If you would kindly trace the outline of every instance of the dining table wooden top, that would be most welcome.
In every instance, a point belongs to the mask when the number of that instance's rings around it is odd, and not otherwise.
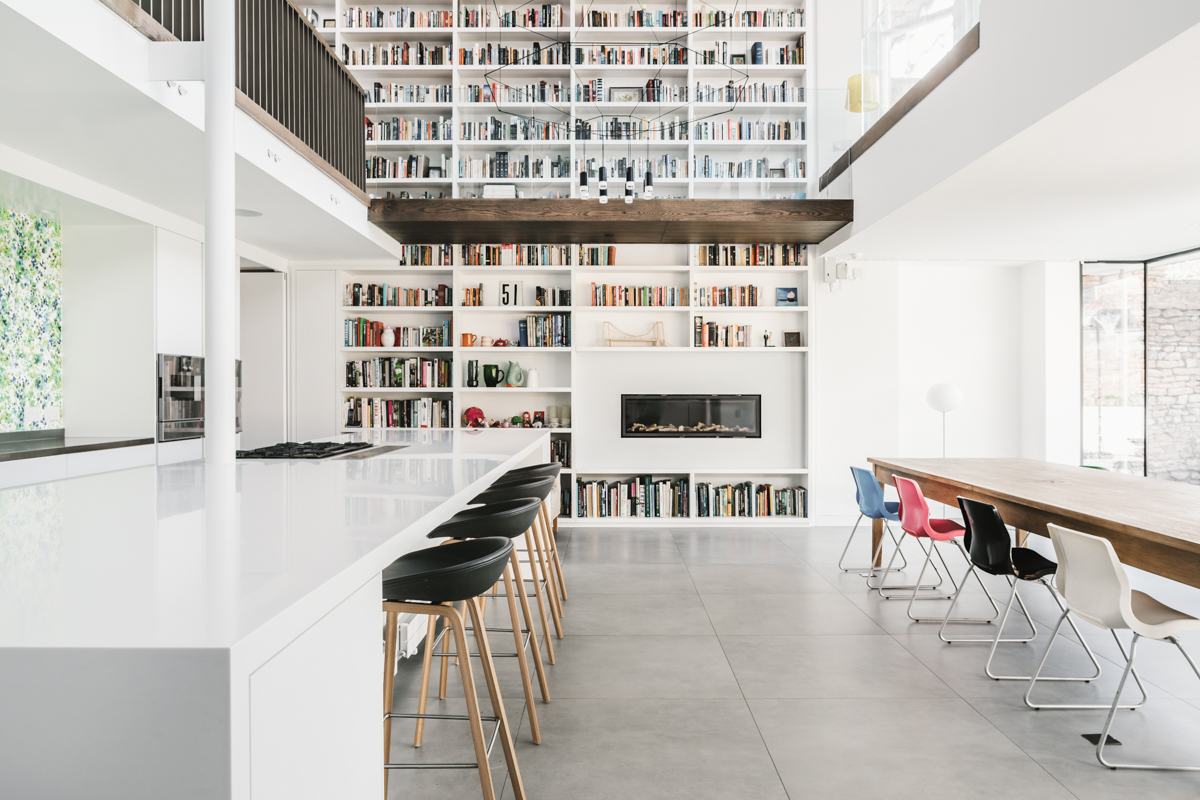
[[[1200,486],[1082,467],[1020,458],[870,458],[877,478],[886,485],[895,474],[917,480],[927,498],[954,505],[958,495],[991,502],[999,508],[1005,521],[1023,530],[1047,536],[1047,522],[1109,538],[1124,562],[1200,587]]]

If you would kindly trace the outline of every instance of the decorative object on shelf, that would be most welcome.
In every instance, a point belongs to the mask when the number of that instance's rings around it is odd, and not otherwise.
[[[492,346],[497,347],[507,347],[512,346],[510,341],[502,337],[501,337],[494,340]]]
[[[508,422],[511,427],[523,427],[524,420],[521,415],[514,415]]]
[[[523,281],[511,281],[509,282],[501,282],[499,286],[499,304],[502,306],[519,306],[523,304]]]
[[[861,113],[878,109],[880,102],[879,79],[877,75],[868,73],[851,76],[848,80],[846,110],[855,113]]]
[[[568,405],[564,405],[560,407],[560,420],[561,426],[567,428],[571,427],[571,407]]]
[[[802,346],[801,341],[801,336],[799,332],[788,332],[784,331],[784,347],[798,347]]]
[[[608,102],[613,103],[631,103],[642,101],[643,87],[613,87],[608,90],[609,95]]]
[[[526,376],[525,372],[520,366],[518,362],[513,361],[509,363],[505,372],[506,376],[506,386],[516,388],[526,387]]]
[[[559,411],[559,406],[548,406],[546,414],[547,423],[547,427],[552,428],[556,428],[560,426]]]
[[[606,320],[603,324],[603,331],[602,342],[604,347],[665,347],[669,345],[665,337],[663,321],[654,322],[646,332],[639,334],[629,334]]]
[[[478,339],[477,335],[470,333],[463,333],[461,336],[461,345],[464,347],[474,347]]]
[[[442,169],[439,167],[430,167],[428,171],[428,177],[431,179],[442,179]]]
[[[395,346],[396,337],[394,330],[390,327],[385,327],[380,338],[380,345],[385,348],[390,348]]]
[[[525,372],[525,386],[528,388],[540,388],[540,372],[535,368],[531,368]]]
[[[798,291],[796,287],[776,287],[776,306],[798,306]]]
[[[534,427],[543,427],[545,422],[545,412],[539,411],[533,412]]]
[[[781,168],[769,168],[768,176],[772,179],[784,179],[787,177],[785,169]]]
[[[470,388],[478,387],[479,383],[479,363],[476,359],[467,361],[466,386]]]
[[[498,365],[494,364],[486,364],[483,368],[483,373],[485,386],[490,388],[495,387],[505,378],[505,372],[499,369]]]
[[[521,419],[522,427],[527,428],[532,428],[532,417],[530,411],[526,411],[522,413]]]
[[[769,331],[763,334],[764,344],[763,346],[767,348],[774,347],[771,341],[773,333]]]
[[[480,346],[485,347],[490,347],[494,346],[495,340],[491,337],[485,336],[480,339]]]
[[[731,54],[731,65],[746,65],[746,54]]]
[[[464,412],[463,417],[464,426],[470,428],[481,428],[486,426],[484,413],[477,407],[470,407]]]

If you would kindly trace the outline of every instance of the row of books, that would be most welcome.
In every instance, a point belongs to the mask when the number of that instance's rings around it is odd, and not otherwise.
[[[657,28],[668,27],[675,28],[687,26],[687,11],[671,10],[653,10],[641,9],[635,10],[631,8],[628,12],[612,12],[584,10],[581,20],[581,28],[629,28],[650,27]]]
[[[569,122],[546,121],[526,116],[509,116],[507,120],[492,115],[480,120],[460,122],[460,141],[539,141],[568,140],[571,129]]]
[[[453,261],[453,244],[441,244],[439,245],[402,245],[400,249],[399,262],[400,266],[450,266]]]
[[[534,305],[541,307],[568,307],[572,305],[571,290],[566,288],[536,286],[534,296]]]
[[[721,161],[710,155],[694,156],[694,175],[699,178],[738,179],[797,179],[806,177],[806,165],[804,161],[790,158],[785,159],[776,166],[769,158],[746,159],[739,161]]]
[[[571,245],[501,244],[494,245],[466,244],[461,246],[460,257],[460,264],[474,266],[547,266],[570,265]]]
[[[516,85],[494,82],[483,84],[469,84],[463,87],[463,96],[465,101],[478,103],[521,102],[568,102],[570,96],[563,81],[550,82],[543,80],[534,84]]]
[[[647,140],[686,141],[688,137],[688,122],[675,115],[672,121],[664,118],[653,119],[643,116],[639,121],[625,120],[615,117],[607,119],[600,126],[589,120],[575,119],[574,138],[578,140]]]
[[[752,346],[752,326],[748,325],[705,323],[702,316],[695,316],[693,322],[693,347],[742,348]]]
[[[343,300],[345,306],[381,307],[426,306],[448,306],[452,304],[451,295],[451,287],[445,284],[439,284],[435,287],[406,289],[386,284],[372,284],[352,283],[346,285]],[[440,245],[438,251],[443,252]]]
[[[343,63],[348,66],[435,66],[452,65],[454,52],[450,45],[427,44],[420,42],[413,44],[405,43],[372,43],[351,48],[347,43],[342,45],[342,55]]]
[[[592,306],[605,307],[669,307],[686,305],[685,289],[668,286],[629,286],[602,284],[591,282]]]
[[[671,43],[660,45],[629,46],[625,45],[603,45],[599,44],[574,47],[574,64],[579,65],[687,65],[689,49],[684,45]]]
[[[545,315],[530,315],[518,321],[517,346],[522,347],[571,347],[571,318],[569,312]]]
[[[454,90],[452,85],[424,85],[383,82],[376,81],[368,91],[367,103],[452,103],[454,99]]]
[[[448,177],[448,157],[445,153],[434,157],[424,154],[411,154],[390,158],[386,156],[370,156],[366,162],[367,179],[415,179],[431,177],[430,169],[439,169],[439,177]]]
[[[805,65],[804,42],[804,34],[800,34],[797,46],[765,47],[762,42],[756,42],[749,46],[746,53],[737,53],[734,48],[739,44],[726,41],[715,41],[713,50],[699,50],[701,63],[707,65],[726,65],[734,67],[745,65],[796,66]]]
[[[724,11],[698,11],[693,13],[693,26],[697,28],[707,27],[766,28],[793,28],[804,27],[804,8],[789,8],[787,9],[767,9],[755,11],[728,12]]]
[[[447,119],[444,115],[435,120],[430,119],[395,117],[381,119],[376,123],[368,116],[365,120],[367,141],[450,141],[453,136],[453,121]]]
[[[805,487],[776,488],[771,484],[755,484],[748,481],[736,484],[716,485],[706,482],[696,482],[696,516],[701,517],[756,517],[779,516],[807,517],[807,493]]]
[[[576,159],[573,174],[586,172],[590,179],[598,179],[598,170],[602,165],[606,168],[610,180],[623,180],[629,167],[633,168],[635,181],[641,182],[648,171],[652,172],[655,178],[686,179],[689,174],[689,162],[687,158],[664,154],[652,159],[639,157],[633,158],[609,158],[602,160],[596,158]]]
[[[385,11],[377,7],[351,6],[346,9],[343,19],[346,28],[449,28],[454,26],[454,17],[451,11],[418,11],[403,7],[397,10]]]
[[[384,357],[346,362],[346,388],[449,388],[452,384],[452,360],[446,359],[415,357]]]
[[[345,426],[350,428],[454,428],[451,399],[428,397],[398,400],[352,397],[344,400],[344,412]]]
[[[445,347],[453,345],[451,320],[447,319],[439,325],[425,326],[404,326],[392,327],[395,338],[393,347]],[[345,319],[344,347],[373,347],[382,346],[382,339],[385,326],[383,322],[373,321],[363,318]]]
[[[519,179],[545,179],[570,177],[569,160],[565,155],[551,157],[532,158],[528,153],[516,160],[510,160],[506,152],[502,154],[485,154],[479,157],[464,156],[458,160],[457,176],[462,179],[504,178]]]
[[[566,6],[558,4],[543,4],[536,7],[523,6],[513,11],[504,11],[502,7],[496,6],[494,12],[492,6],[477,5],[473,7],[459,6],[459,26],[466,28],[494,27],[509,28],[551,28],[568,26]]]
[[[552,462],[559,463],[565,468],[569,469],[571,466],[571,440],[566,438],[555,438],[551,440],[551,458]]]
[[[656,480],[650,475],[636,476],[627,482],[603,480],[585,481],[581,479],[575,480],[578,506],[577,515],[582,518],[627,517],[659,518],[672,517],[685,517],[689,515],[689,482],[687,478],[660,479]]]
[[[693,283],[693,304],[702,307],[734,307],[757,306],[761,305],[761,291],[759,287],[751,285],[712,287],[701,287]]]
[[[578,248],[578,255],[577,264],[581,266],[615,266],[617,262],[616,245],[600,246],[588,246],[580,244]]]
[[[803,119],[766,121],[762,120],[747,120],[744,116],[736,119],[698,121],[694,123],[692,135],[693,140],[704,141],[786,141],[797,140],[802,141],[806,139],[806,124]]]
[[[488,42],[458,49],[459,66],[497,66],[518,65],[523,66],[564,65],[568,63],[569,52],[566,43],[553,43],[543,47],[540,42],[534,42],[531,48],[506,47]]]
[[[696,102],[709,103],[741,102],[748,103],[794,103],[805,102],[805,86],[788,86],[788,81],[782,81],[777,85],[764,82],[740,83],[731,80],[725,85],[696,84],[695,94]]]
[[[723,244],[711,244],[707,245],[694,245],[692,251],[692,262],[698,266],[806,266],[807,248],[803,245],[760,244],[756,245]]]

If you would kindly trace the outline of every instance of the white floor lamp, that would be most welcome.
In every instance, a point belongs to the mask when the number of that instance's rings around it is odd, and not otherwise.
[[[933,409],[941,412],[943,417],[942,434],[942,457],[946,458],[946,414],[958,409],[962,405],[963,399],[963,394],[960,388],[953,384],[947,383],[940,383],[932,386],[927,393],[927,402]]]

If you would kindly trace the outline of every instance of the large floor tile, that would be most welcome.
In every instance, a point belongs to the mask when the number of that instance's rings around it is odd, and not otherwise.
[[[611,800],[616,797],[643,800],[729,800],[736,797],[758,800],[788,800],[785,792],[744,700],[595,700],[571,699],[556,701],[543,717],[544,745],[519,745],[518,759],[529,797],[580,800]]]
[[[829,593],[812,593],[808,594],[715,594],[701,595],[716,632],[720,635],[827,634],[884,634],[883,630],[842,595]]]
[[[584,563],[603,564],[642,564],[681,563],[683,559],[669,530],[664,528],[645,529],[627,528],[592,528],[574,530],[571,535],[570,542],[559,555],[564,564]]]
[[[756,700],[747,701],[791,798],[837,798],[841,800],[874,800],[878,798],[920,798],[924,800],[960,800],[964,798],[1069,800],[1073,795],[962,699],[816,700]]]
[[[763,594],[824,593],[838,593],[837,589],[817,573],[803,563],[783,564],[689,564],[688,568],[696,590],[702,594],[757,593]]]
[[[1030,711],[1017,701],[1000,699],[970,699],[971,704],[1004,734],[1079,798],[1090,800],[1127,800],[1131,798],[1153,798],[1157,800],[1192,800],[1200,795],[1200,773],[1135,771],[1106,769],[1096,761],[1095,747],[1081,736],[1085,733],[1098,733],[1104,725],[1107,711]],[[1123,744],[1118,747],[1106,747],[1105,754],[1110,760],[1191,765],[1200,765],[1200,710],[1180,700],[1161,698],[1151,700],[1143,710],[1118,712],[1111,734]]]
[[[584,594],[572,593],[564,606],[563,624],[568,636],[584,635],[597,636],[645,636],[712,635],[713,629],[703,604],[697,594],[653,594],[655,586],[649,585],[646,593],[614,594]]]
[[[623,564],[568,562],[563,564],[563,573],[569,595],[573,599],[576,594],[636,594],[641,593],[664,594],[696,594],[696,588],[687,567],[680,563],[652,564]],[[569,609],[565,607],[563,613],[569,613]]]
[[[558,663],[550,668],[550,690],[554,700],[569,698],[731,698],[742,696],[718,639],[714,636],[585,636],[573,635],[557,642]]]
[[[802,559],[779,538],[766,531],[752,530],[694,529],[677,529],[672,531],[682,557],[687,564],[800,564]]]
[[[953,697],[953,691],[891,637],[874,635],[812,635],[808,636],[722,636],[721,641],[742,691],[747,698],[886,698]]]

